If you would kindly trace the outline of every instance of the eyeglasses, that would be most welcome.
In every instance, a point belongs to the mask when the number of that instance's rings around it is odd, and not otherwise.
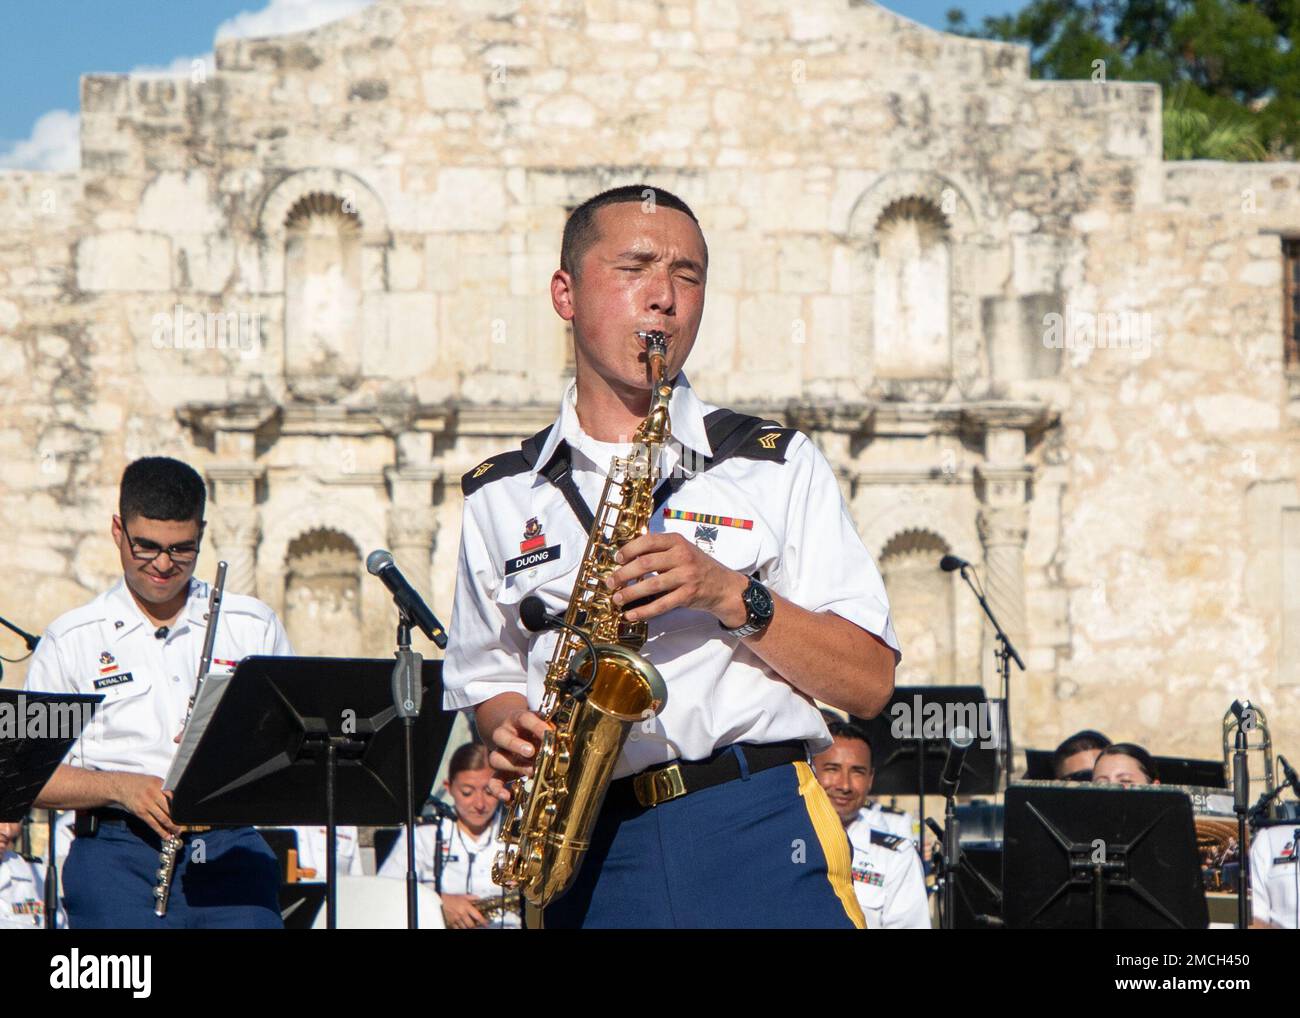
[[[151,540],[142,538],[133,538],[128,532],[124,522],[119,519],[119,523],[131,549],[133,557],[138,561],[149,564],[165,553],[173,563],[179,566],[184,566],[194,562],[198,554],[202,531],[202,525],[200,525],[200,539],[180,543],[164,547]]]

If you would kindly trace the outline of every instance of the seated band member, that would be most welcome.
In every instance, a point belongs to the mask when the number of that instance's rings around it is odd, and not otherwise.
[[[1300,929],[1300,895],[1297,884],[1299,878],[1297,858],[1300,853],[1300,824],[1292,822],[1258,828],[1250,843],[1251,928]]]
[[[1084,730],[1074,734],[1062,742],[1055,750],[1053,756],[1054,775],[1056,780],[1091,781],[1093,766],[1099,753],[1111,744],[1110,740],[1102,733],[1091,730]]]
[[[0,931],[12,929],[35,929],[44,927],[45,868],[40,860],[29,860],[14,850],[22,825],[16,822],[0,823]],[[61,909],[56,916],[57,927],[64,928],[68,925]]]
[[[487,750],[481,743],[465,743],[452,754],[444,787],[452,799],[455,814],[417,827],[415,854],[418,880],[431,883],[441,899],[445,923],[448,928],[520,928],[521,922],[517,908],[501,908],[502,888],[492,882],[492,862],[499,847],[497,840],[501,820],[498,799],[487,790],[494,773],[487,763]],[[398,839],[379,871],[380,876],[404,879],[407,871],[405,836]],[[487,919],[475,905],[485,903],[497,905],[493,918]]]
[[[299,879],[305,882],[325,882],[327,874],[327,828],[323,826],[301,826],[292,828],[296,834],[298,870],[307,872]],[[335,827],[336,865],[338,875],[360,876],[365,874],[360,848],[358,827],[349,825],[340,825]]]
[[[547,724],[536,714],[556,634],[530,632],[521,624],[520,603],[531,594],[562,615],[569,603],[613,456],[625,456],[652,403],[651,362],[641,332],[664,332],[672,439],[661,447],[659,499],[644,535],[624,543],[605,585],[624,622],[648,624],[644,655],[661,673],[668,692],[662,713],[632,726],[574,885],[545,910],[546,927],[861,927],[864,921],[851,885],[848,841],[809,764],[808,754],[831,743],[815,698],[869,718],[889,702],[898,650],[883,582],[853,525],[834,470],[807,435],[712,408],[695,393],[682,371],[700,328],[709,259],[704,237],[690,207],[664,190],[629,185],[595,196],[570,215],[551,285],[552,307],[573,326],[575,375],[551,428],[467,473],[456,599],[444,676],[447,708],[473,708],[500,783],[530,773]]]
[[[210,584],[194,579],[204,529],[205,485],[193,468],[174,459],[155,457],[134,461],[122,475],[118,514],[111,520],[111,535],[120,556],[123,579],[89,603],[51,622],[33,656],[26,683],[29,690],[105,694],[95,719],[36,799],[39,806],[77,810],[76,833],[63,872],[64,901],[72,928],[279,928],[279,868],[273,852],[251,827],[186,834],[177,861],[167,914],[156,918],[154,896],[162,840],[179,830],[170,814],[170,795],[162,788],[196,683],[207,626]],[[271,608],[251,597],[226,591],[220,611],[211,671],[229,672],[245,656],[291,653],[286,633]]]
[[[874,829],[904,837],[917,846],[921,828],[913,815],[874,799],[868,794],[863,808],[868,825]],[[842,725],[850,720],[836,712],[828,709],[822,709],[821,714],[833,734],[836,725]],[[874,764],[871,775],[874,781]]]
[[[929,907],[920,858],[910,837],[872,826],[870,812],[863,807],[874,779],[873,754],[868,732],[854,723],[841,722],[831,725],[832,745],[813,758],[814,769],[847,833],[853,852],[852,877],[856,894],[865,915],[868,928],[930,929]]]
[[[1105,748],[1099,753],[1093,766],[1092,781],[1097,784],[1145,785],[1159,783],[1155,761],[1145,748],[1131,743],[1115,743]]]

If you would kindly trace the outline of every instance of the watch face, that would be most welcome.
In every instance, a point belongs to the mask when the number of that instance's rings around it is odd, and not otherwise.
[[[773,612],[773,602],[768,590],[756,581],[752,581],[746,593],[745,599],[753,615],[762,620],[769,619]]]

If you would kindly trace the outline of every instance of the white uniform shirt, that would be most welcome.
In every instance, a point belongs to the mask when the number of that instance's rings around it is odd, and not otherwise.
[[[44,928],[44,899],[45,895],[44,864],[30,862],[14,851],[6,851],[0,858],[0,930]],[[67,929],[66,919],[61,907],[56,917],[57,926],[61,929]]]
[[[910,838],[872,828],[866,810],[861,810],[857,818],[846,830],[852,850],[852,879],[855,893],[863,910],[869,929],[930,929],[930,919],[923,872],[919,856]]]
[[[48,626],[34,655],[26,677],[26,689],[36,691],[105,694],[93,721],[64,762],[91,770],[110,770],[164,777],[179,746],[173,740],[181,729],[196,681],[206,630],[209,583],[192,579],[187,602],[165,639],[155,638],[155,627],[138,608],[122,579],[87,605],[65,613]],[[240,659],[253,655],[290,655],[289,638],[272,609],[253,597],[227,593],[222,600],[211,673],[231,672]]]
[[[326,878],[327,862],[327,831],[325,826],[293,828],[297,836],[298,865],[299,869],[314,869],[315,875],[304,879],[309,882],[324,882]],[[338,875],[364,876],[364,869],[358,842],[358,829],[354,826],[337,826],[335,830],[337,869]]]
[[[454,819],[445,818],[435,823],[417,825],[415,847],[417,879],[432,886],[436,883],[434,863],[438,825],[442,825],[442,859],[441,894],[472,895],[477,898],[492,898],[502,895],[502,887],[492,881],[492,865],[499,848],[497,840],[503,815],[499,809],[492,822],[477,839],[470,837]],[[407,870],[405,827],[379,870],[379,876],[405,879]],[[518,914],[507,912],[501,918],[492,920],[488,925],[519,929],[521,924]]]
[[[914,817],[910,814],[885,806],[878,801],[867,804],[864,811],[869,827],[906,838],[915,843],[919,832]]]
[[[540,595],[550,611],[565,613],[588,537],[561,492],[540,474],[563,438],[571,444],[573,477],[589,507],[595,508],[609,469],[609,453],[628,448],[593,442],[580,431],[575,407],[576,383],[571,383],[557,420],[531,469],[490,478],[491,460],[476,469],[487,480],[465,499],[457,584],[444,678],[446,708],[466,708],[507,691],[525,694],[534,710],[540,703],[546,670],[557,638],[554,633],[530,634],[519,622],[519,603],[530,594]],[[775,430],[765,446],[772,460],[733,456],[710,470],[689,477],[654,516],[649,530],[681,533],[732,569],[757,578],[776,593],[811,611],[832,611],[898,648],[881,576],[855,529],[828,461],[805,435],[794,433],[778,458],[785,433]],[[615,771],[618,778],[673,759],[700,760],[727,743],[806,740],[815,753],[831,744],[825,722],[812,699],[798,692],[704,611],[677,609],[649,621],[649,636],[642,652],[661,672],[669,689],[666,706],[657,718],[634,727]],[[678,378],[669,403],[673,440],[663,449],[662,478],[712,455],[703,417],[714,408],[700,401],[683,375]]]
[[[1300,929],[1300,894],[1297,887],[1300,871],[1296,861],[1295,841],[1300,830],[1300,822],[1289,822],[1258,829],[1251,844],[1250,854],[1251,920],[1266,922],[1285,929]]]

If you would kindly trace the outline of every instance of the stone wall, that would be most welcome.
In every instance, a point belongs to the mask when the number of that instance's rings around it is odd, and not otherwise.
[[[839,471],[865,541],[897,577],[901,630],[947,634],[904,663],[906,681],[992,681],[990,639],[970,593],[918,574],[918,556],[953,552],[978,564],[1030,670],[1013,682],[1017,743],[1042,746],[1086,725],[1169,752],[1218,756],[1218,721],[1233,696],[1250,695],[1270,710],[1279,743],[1300,732],[1288,708],[1300,674],[1300,495],[1294,458],[1297,397],[1281,362],[1281,232],[1300,233],[1300,166],[1162,163],[1159,88],[1144,84],[1030,81],[1024,49],[934,33],[872,3],[672,2],[506,0],[457,4],[383,0],[358,15],[302,35],[219,44],[215,73],[201,80],[89,76],[82,81],[82,171],[70,175],[0,174],[0,357],[8,367],[0,427],[8,452],[0,515],[11,538],[0,551],[11,585],[0,612],[35,630],[112,580],[115,559],[106,534],[120,470],[134,456],[158,451],[191,459],[211,480],[214,549],[232,562],[232,583],[285,610],[287,576],[307,614],[339,611],[341,561],[389,545],[445,614],[452,600],[461,472],[547,423],[564,383],[568,334],[547,300],[566,210],[605,186],[642,181],[680,193],[701,217],[712,254],[706,317],[688,372],[706,399],[778,416],[812,433]],[[387,653],[391,623],[382,587],[361,576],[355,635],[337,653]]]

